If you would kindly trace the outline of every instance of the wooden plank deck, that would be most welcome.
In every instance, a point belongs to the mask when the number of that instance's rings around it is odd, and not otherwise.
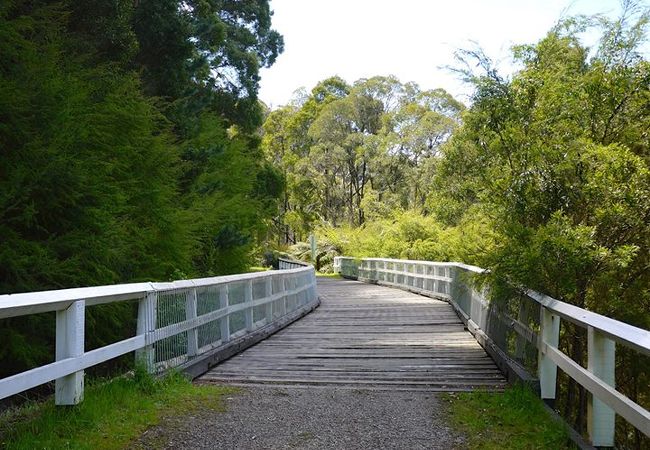
[[[461,321],[447,303],[396,289],[346,280],[319,279],[318,288],[322,303],[315,311],[264,341],[215,367],[196,381],[238,384],[273,384],[287,386],[337,386],[349,388],[367,388],[387,390],[464,391],[476,389],[502,390],[506,381],[491,359],[463,326]]]

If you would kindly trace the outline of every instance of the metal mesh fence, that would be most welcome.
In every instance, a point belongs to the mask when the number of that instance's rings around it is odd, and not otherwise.
[[[177,324],[186,320],[186,309],[187,297],[190,293],[187,289],[164,292],[159,292],[157,297],[156,314],[156,328],[162,328],[171,325]],[[185,333],[180,333],[162,339],[154,344],[154,361],[156,365],[156,371],[160,372],[172,367],[178,366],[187,360],[187,337]]]
[[[160,372],[179,366],[211,350],[226,344],[230,340],[243,336],[297,310],[316,298],[315,279],[313,269],[297,271],[279,271],[254,277],[216,282],[212,284],[157,291],[155,306],[155,324],[156,342],[152,345],[154,370]]]
[[[218,310],[226,306],[226,300],[228,293],[228,284],[221,284],[210,286],[197,288],[197,316],[201,316]],[[197,337],[199,353],[206,351],[221,344],[222,338],[222,323],[224,319],[217,319],[202,325],[197,328]]]

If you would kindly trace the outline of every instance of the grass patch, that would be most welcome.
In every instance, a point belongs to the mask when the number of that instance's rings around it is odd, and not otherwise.
[[[86,390],[85,399],[81,404],[71,407],[56,407],[53,400],[27,405],[0,415],[0,449],[90,449],[94,450],[121,449],[138,437],[148,428],[159,423],[165,416],[189,413],[200,408],[223,409],[221,398],[224,394],[232,393],[235,389],[224,387],[194,385],[180,374],[173,373],[162,379],[155,379],[139,371],[132,377],[120,377],[107,382],[91,384]]]
[[[316,277],[323,278],[343,279],[340,274],[336,273],[324,273],[316,272]]]
[[[514,449],[571,449],[575,447],[569,438],[566,427],[552,418],[539,398],[529,389],[522,386],[508,387],[503,393],[478,392],[447,394],[443,396],[454,426],[468,438],[468,448],[495,449],[501,450]]]
[[[248,268],[248,273],[257,272],[263,272],[268,271],[273,269],[270,267],[256,266],[252,266]]]

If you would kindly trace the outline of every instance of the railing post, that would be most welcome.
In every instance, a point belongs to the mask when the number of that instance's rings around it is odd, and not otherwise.
[[[615,342],[596,330],[592,327],[588,327],[588,370],[597,377],[613,387],[615,386]],[[587,418],[588,432],[593,446],[598,447],[614,447],[615,420],[615,412],[603,402],[591,395],[588,398]]]
[[[85,300],[74,301],[66,310],[60,310],[56,312],[56,361],[60,360],[83,355],[84,351]],[[60,378],[55,381],[55,405],[75,405],[79,403],[83,400],[84,385],[84,371],[81,370],[67,376]]]
[[[451,283],[453,283],[453,281],[446,281],[444,282],[445,290],[444,294],[451,295]],[[442,270],[443,275],[444,273],[445,278],[451,279],[451,267],[443,267]]]
[[[221,340],[222,344],[230,341],[230,332],[229,313],[224,316],[220,318],[220,330]],[[229,304],[229,289],[227,284],[223,284],[219,289],[219,293],[220,309],[228,308]]]
[[[157,292],[148,292],[144,298],[140,299],[138,307],[137,330],[137,335],[145,335],[145,340],[148,333],[155,331],[156,327],[157,313]],[[153,343],[141,349],[136,351],[136,359],[139,363],[144,365],[149,373],[154,373],[155,357],[155,349]]]
[[[540,331],[540,341],[538,356],[538,372],[540,384],[541,398],[548,404],[554,405],[556,394],[557,366],[546,354],[545,345],[557,347],[559,343],[560,317],[552,314],[547,308],[541,306]]]
[[[298,287],[302,289],[299,295],[300,301],[298,306],[300,307],[304,305],[308,302],[309,295],[309,291],[304,287],[306,286],[310,286],[308,275],[302,274],[298,277]]]
[[[435,294],[440,294],[439,289],[439,284],[437,279],[435,278],[434,278],[430,280],[431,291]],[[433,277],[437,277],[437,266],[434,265],[429,268],[429,274]]]
[[[245,327],[248,332],[252,331],[254,327],[253,315],[252,298],[252,281],[250,280],[245,283],[244,290],[244,303],[248,306],[245,310]]]
[[[197,292],[196,288],[191,288],[186,295],[186,319],[189,320],[197,317]],[[187,331],[187,356],[192,357],[198,354],[198,328],[193,328]]]
[[[269,300],[273,294],[273,276],[267,276],[265,280],[265,296],[268,300],[265,306],[265,316],[267,325],[273,321],[273,302]]]
[[[421,289],[424,291],[431,292],[431,288],[429,276],[429,269],[428,265],[422,263],[421,266],[421,276],[422,274],[421,283]]]
[[[317,289],[317,281],[315,273],[315,271],[311,271],[310,274],[311,291],[310,289],[311,296],[310,297],[310,301],[316,300],[318,296]]]
[[[284,296],[283,294],[282,301],[282,315],[286,315],[287,313],[287,301],[288,303],[287,287],[288,283],[287,282],[287,276],[283,274],[282,281],[282,289]]]

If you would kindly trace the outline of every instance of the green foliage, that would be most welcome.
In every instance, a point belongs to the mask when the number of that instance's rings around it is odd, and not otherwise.
[[[319,239],[329,243],[343,255],[358,257],[374,257],[379,256],[389,258],[442,261],[459,261],[471,264],[482,264],[494,246],[494,234],[488,219],[479,216],[468,218],[456,227],[444,227],[431,216],[424,216],[416,212],[395,212],[391,216],[368,221],[360,227],[334,227],[323,226],[316,230]]]
[[[303,261],[313,264],[317,271],[328,273],[333,271],[334,257],[341,254],[341,249],[334,244],[332,244],[327,238],[320,237],[322,238],[317,239],[316,245],[315,260],[312,259],[311,246],[310,242],[299,242],[289,247],[288,254],[292,259]]]
[[[466,73],[476,89],[472,106],[463,117],[463,124],[444,148],[435,181],[436,195],[428,200],[436,216],[447,225],[455,225],[481,211],[494,227],[495,244],[481,265],[490,268],[494,283],[527,286],[562,300],[646,329],[650,328],[650,264],[650,171],[649,167],[650,137],[647,132],[650,91],[650,64],[641,56],[650,10],[625,1],[623,17],[613,21],[603,18],[570,18],[559,23],[538,44],[514,47],[513,55],[522,68],[509,79],[502,78],[480,52],[471,52],[485,72],[477,75]],[[625,352],[617,360],[617,383],[627,395],[639,402],[648,400],[647,377],[640,378],[636,364],[648,366]],[[586,413],[583,393],[569,383],[568,396],[558,402],[577,430],[584,430]],[[580,364],[587,364],[581,333],[568,328],[563,331],[561,348]],[[602,35],[598,48],[593,52],[581,45],[580,34],[595,26]],[[620,446],[639,445],[641,435],[623,431],[617,434]]]
[[[568,20],[559,24],[538,45],[515,48],[515,55],[524,66],[510,81],[500,78],[494,70],[474,78],[476,89],[473,106],[464,117],[464,125],[445,148],[436,184],[440,192],[435,199],[445,198],[436,211],[446,223],[456,223],[466,214],[479,208],[492,218],[499,240],[488,264],[497,276],[541,290],[564,300],[610,314],[614,297],[604,297],[594,290],[601,277],[618,277],[620,286],[629,284],[629,277],[648,279],[647,251],[649,242],[650,182],[647,157],[650,145],[641,117],[646,117],[650,67],[637,53],[649,15],[643,11],[635,23],[629,24],[631,16],[612,23],[602,19],[603,39],[599,49],[592,58],[577,37],[589,21]],[[640,306],[648,305],[647,291],[620,289],[619,296],[631,294],[630,301]],[[613,45],[613,39],[626,45]]]
[[[569,439],[565,425],[551,417],[539,398],[527,388],[519,386],[507,388],[503,393],[476,392],[468,393],[446,394],[444,399],[453,423],[468,439],[468,448],[497,449],[568,449],[576,447]]]
[[[430,180],[436,169],[436,161],[440,145],[446,141],[458,123],[460,112],[464,107],[443,90],[421,91],[414,83],[402,84],[394,77],[377,77],[359,80],[351,87],[337,77],[325,80],[313,89],[311,94],[269,114],[264,125],[263,149],[284,173],[287,181],[287,188],[276,231],[280,244],[300,241],[322,221],[331,225],[358,225],[398,208],[425,209],[425,200],[431,186]]]
[[[26,405],[17,410],[5,411],[0,417],[0,447],[8,449],[60,448],[91,449],[122,449],[143,433],[146,429],[159,423],[170,415],[189,414],[198,409],[222,409],[222,396],[231,393],[234,389],[211,386],[195,386],[181,375],[173,373],[162,379],[156,379],[142,371],[136,370],[135,376],[117,378],[107,382],[99,382],[87,388],[84,401],[79,405],[68,408],[56,407],[52,400]]]
[[[282,38],[271,28],[268,1],[248,3],[233,2],[123,1],[56,2],[15,0],[0,6],[0,279],[0,294],[148,280],[164,280],[179,276],[215,275],[243,270],[251,263],[253,250],[262,239],[283,187],[283,176],[262,157],[257,129],[261,124],[261,108],[257,100],[258,68],[270,65],[282,48]],[[8,345],[0,348],[0,377],[48,361],[52,352],[54,319],[49,315],[2,320],[0,335]],[[89,310],[87,335],[90,348],[132,335],[133,313],[131,305],[111,305]]]
[[[268,166],[255,146],[247,135],[235,135],[229,137],[220,120],[212,115],[204,115],[201,120],[200,132],[195,138],[188,141],[185,148],[189,181],[188,193],[184,199],[188,202],[197,241],[194,264],[200,274],[212,275],[245,271],[252,262],[252,252],[259,236],[263,234],[266,227],[264,219],[277,209],[276,200],[282,189],[282,179],[273,168]]]

